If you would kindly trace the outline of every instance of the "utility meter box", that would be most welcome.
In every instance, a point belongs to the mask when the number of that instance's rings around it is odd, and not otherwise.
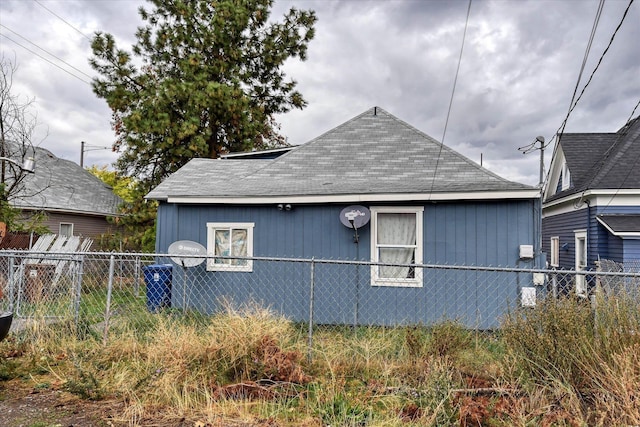
[[[533,259],[534,256],[533,245],[520,245],[519,248],[519,258],[522,259]]]

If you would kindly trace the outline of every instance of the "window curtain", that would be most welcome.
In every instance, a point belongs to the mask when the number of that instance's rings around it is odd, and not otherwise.
[[[215,232],[215,256],[247,256],[247,230],[243,229],[238,230],[218,229]],[[215,262],[219,264],[242,265],[246,265],[247,260],[233,259],[216,259]]]
[[[415,247],[405,247],[408,246],[415,246],[416,242],[416,215],[412,213],[379,213],[377,216],[377,227],[378,261],[382,263],[397,264],[410,264],[414,259]],[[413,273],[414,269],[410,267],[386,266],[379,266],[379,278],[406,278],[413,277]]]
[[[232,234],[231,251],[232,256],[243,256],[243,257],[247,255],[247,230],[242,229],[240,230],[232,230]],[[248,260],[244,259],[235,259],[230,261],[234,265],[246,265]]]

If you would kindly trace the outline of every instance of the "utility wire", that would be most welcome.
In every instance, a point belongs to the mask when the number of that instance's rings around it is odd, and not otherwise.
[[[439,163],[442,151],[444,145],[445,137],[447,129],[451,111],[459,73],[463,52],[465,42],[469,19],[472,0],[469,0],[467,11],[460,52],[456,71],[451,95],[441,141],[432,179],[431,187],[429,193],[429,198],[431,198],[431,194],[433,190],[434,185]]]
[[[14,40],[5,34],[0,33],[4,37],[11,41],[17,45],[30,52],[53,65],[63,71],[81,81],[91,86],[91,83],[63,68],[57,64],[46,58],[34,51]]]
[[[640,151],[637,157],[634,162],[634,166],[629,168],[628,172],[616,190],[613,196],[609,198],[608,203],[603,207],[602,212],[606,211],[609,206],[620,191],[626,182],[633,172],[637,172],[639,166],[637,166],[640,162]],[[625,134],[619,136],[614,145],[615,146],[621,138],[623,138],[629,130],[628,128],[625,130]],[[632,118],[640,102],[640,100],[633,110],[631,116]],[[631,125],[632,119],[630,118],[625,125],[628,127]],[[640,117],[635,119],[640,121]],[[591,181],[595,178],[595,174],[594,176]]]
[[[571,107],[574,103],[579,86],[586,64],[596,32],[600,19],[604,5],[604,0],[600,0],[592,28],[587,45],[578,77],[571,100],[569,105],[571,109]],[[558,133],[562,134],[566,125],[566,119],[563,123],[561,131]],[[568,118],[569,112],[566,117]]]
[[[23,36],[13,30],[2,24],[0,26],[11,32],[32,45],[37,48],[71,68],[76,71],[91,79],[94,78],[93,77],[55,55],[45,49],[34,43],[29,40]],[[13,42],[18,44],[15,41]],[[12,41],[9,37],[7,37]]]
[[[635,0],[630,0],[625,10],[621,19],[613,33],[609,41],[607,46],[602,53],[588,80],[582,89],[579,96],[572,103],[563,121],[549,142],[543,147],[545,147],[551,144],[555,141],[559,141],[559,136],[563,133],[570,115],[575,108],[582,97],[586,89],[589,85],[602,62],[604,57],[608,51],[612,44],[628,13],[630,8],[634,1]],[[545,185],[549,176],[548,171],[545,180]],[[597,14],[601,13],[600,8]]]
[[[583,95],[586,89],[591,82],[595,74],[602,62],[605,56],[612,44],[628,13],[630,8],[634,1],[635,0],[630,0],[625,10],[621,19],[611,37],[607,46],[601,55],[587,82],[586,82],[579,95],[572,104],[566,116],[558,130],[552,139],[555,139],[558,134],[563,132],[570,115],[577,105],[579,101]]]
[[[92,41],[92,39],[77,28],[67,21],[45,6],[39,1],[38,0],[34,0],[34,2],[47,11],[66,24],[77,32],[85,38],[89,40],[90,41]]]
[[[629,123],[632,119],[637,109],[640,105],[640,99],[638,102],[632,111],[632,112],[628,119],[627,118],[627,123]]]

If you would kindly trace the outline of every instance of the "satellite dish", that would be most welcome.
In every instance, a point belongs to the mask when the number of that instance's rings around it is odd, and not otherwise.
[[[358,229],[365,225],[369,222],[370,218],[370,211],[366,207],[359,205],[352,205],[343,209],[340,214],[340,220],[343,225],[354,230],[354,243],[359,243]]]
[[[206,257],[206,248],[197,242],[186,240],[181,240],[172,243],[168,249],[168,253],[172,261],[181,266],[186,267],[194,267],[199,265],[205,261]]]
[[[368,223],[370,219],[370,213],[369,209],[363,206],[359,205],[352,205],[343,209],[340,214],[340,220],[342,224],[349,228],[360,228]]]

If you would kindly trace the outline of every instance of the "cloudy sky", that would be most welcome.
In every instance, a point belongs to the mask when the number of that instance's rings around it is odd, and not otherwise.
[[[631,0],[608,0],[604,5],[591,43],[589,43],[600,3],[594,0],[472,0],[458,80],[453,91],[469,2],[465,0],[276,0],[271,18],[278,21],[288,8],[313,9],[317,14],[316,36],[309,46],[307,62],[290,61],[285,69],[308,101],[308,107],[279,117],[282,132],[293,145],[305,142],[377,105],[479,163],[508,179],[534,185],[538,182],[539,152],[524,155],[516,149],[529,144],[540,134],[549,142],[566,117],[589,44],[589,51],[578,89],[580,93],[600,60],[600,65],[567,122],[566,132],[614,132],[626,123],[640,100],[640,2],[633,3],[609,50],[602,56]],[[3,0],[0,4],[0,53],[19,67],[14,76],[13,93],[35,100],[33,112],[37,113],[40,125],[35,143],[52,151],[56,156],[80,163],[80,142],[86,140],[85,165],[110,165],[118,156],[107,149],[115,138],[110,127],[110,109],[93,94],[89,83],[95,74],[88,64],[91,35],[97,31],[113,33],[121,48],[131,48],[136,28],[142,24],[136,9],[145,2],[138,0]],[[548,147],[544,155],[548,165],[553,147]],[[448,123],[446,117],[453,98]]]

